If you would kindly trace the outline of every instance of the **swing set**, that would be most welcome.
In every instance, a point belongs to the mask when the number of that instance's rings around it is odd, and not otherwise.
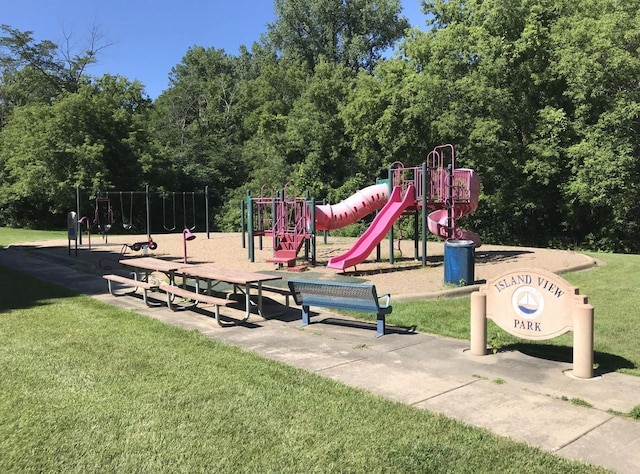
[[[167,232],[177,231],[180,216],[184,227],[180,230],[195,231],[198,226],[197,215],[197,194],[204,195],[205,213],[205,231],[210,238],[209,211],[209,191],[208,186],[204,188],[204,193],[195,191],[183,192],[150,191],[148,185],[144,191],[112,191],[100,193],[90,198],[91,204],[91,211],[78,220],[76,233],[82,245],[82,225],[86,226],[86,231],[89,238],[89,249],[91,244],[90,235],[92,230],[101,234],[105,243],[109,232],[114,232],[119,222],[124,231],[134,231],[144,225],[141,218],[136,220],[134,212],[134,201],[137,201],[136,195],[144,195],[147,240],[125,245],[135,251],[147,248],[154,250],[157,246],[151,236],[152,228],[151,223],[152,219],[161,220],[162,228]],[[77,215],[82,215],[83,208],[81,197],[82,192],[80,186],[76,190],[76,209]],[[157,202],[158,196],[161,201],[162,213],[157,209],[152,213],[151,205],[152,201]],[[119,216],[117,211],[119,207]]]

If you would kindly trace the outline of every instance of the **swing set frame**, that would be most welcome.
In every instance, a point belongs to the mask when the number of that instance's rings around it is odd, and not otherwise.
[[[151,191],[147,185],[144,191],[113,191],[99,192],[93,196],[89,196],[90,206],[83,200],[81,187],[76,187],[76,215],[86,217],[80,219],[76,231],[80,244],[82,244],[82,225],[86,224],[88,234],[92,227],[102,234],[106,244],[108,232],[113,230],[117,220],[121,221],[123,230],[128,231],[134,230],[136,226],[134,222],[134,200],[136,195],[142,195],[144,199],[145,212],[145,231],[147,235],[148,242],[152,242],[151,232],[162,233],[162,229],[168,233],[177,230],[178,217],[181,213],[184,226],[180,233],[184,228],[194,232],[198,226],[196,209],[199,194],[204,200],[204,230],[210,239],[210,202],[209,186],[205,187],[203,191]],[[161,199],[162,214],[158,217],[159,211],[154,215],[152,211],[152,202]],[[114,209],[113,203],[115,199],[119,199],[120,215]],[[125,197],[128,193],[129,197],[128,215],[126,212]],[[152,216],[156,221],[161,219],[161,229],[155,223],[152,227]],[[182,207],[178,203],[176,197],[181,197]]]

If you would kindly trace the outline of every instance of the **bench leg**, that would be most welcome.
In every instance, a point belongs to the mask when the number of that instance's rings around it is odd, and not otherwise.
[[[309,307],[310,306],[302,305],[302,324],[299,326],[302,327],[306,326],[310,324]]]
[[[171,294],[167,292],[166,294],[167,298],[167,305],[170,310],[175,311],[172,301],[172,296]]]
[[[175,302],[175,295],[167,292],[167,305],[170,310],[175,311],[181,311],[193,308],[197,306],[198,302],[191,300],[191,303],[179,304]]]
[[[123,289],[118,292],[113,288],[112,283],[114,283],[110,280],[107,280],[109,293],[113,296],[118,296],[129,295],[135,293],[137,289],[135,286],[129,289]]]
[[[384,335],[385,335],[385,315],[383,314],[378,314],[377,319],[377,332],[375,337],[378,338]]]
[[[148,291],[150,290],[144,289],[143,290],[143,299],[145,303],[148,307],[157,307],[162,305],[162,303],[160,302],[153,302],[149,301],[148,295]]]
[[[230,322],[226,323],[222,321],[221,322],[220,315],[219,305],[214,305],[215,309],[215,318],[218,325],[222,327],[227,327],[236,326],[235,322]]]

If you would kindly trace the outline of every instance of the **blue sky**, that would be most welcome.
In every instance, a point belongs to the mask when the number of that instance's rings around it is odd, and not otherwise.
[[[189,47],[194,45],[222,49],[229,54],[236,55],[241,45],[249,47],[267,30],[266,25],[274,20],[273,0],[100,0],[19,0],[4,2],[0,14],[0,22],[22,31],[33,31],[35,40],[51,40],[58,44],[65,44],[65,36],[70,37],[76,52],[87,44],[92,26],[96,26],[110,46],[101,51],[97,64],[91,66],[87,73],[96,76],[106,73],[122,75],[131,80],[138,79],[144,84],[147,94],[154,100],[168,85],[168,76],[172,68],[179,63]],[[403,12],[413,26],[424,27],[426,17],[420,12],[420,0],[402,0]]]

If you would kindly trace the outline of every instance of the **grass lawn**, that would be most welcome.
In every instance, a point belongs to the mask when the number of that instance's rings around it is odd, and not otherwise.
[[[0,273],[3,295],[0,305],[0,373],[4,374],[0,399],[0,472],[456,472],[605,472],[582,465],[421,410],[388,400],[211,340],[197,332],[176,328],[7,270]]]
[[[400,404],[217,342],[195,332],[167,325],[5,269],[0,275],[0,371],[3,375],[0,401],[0,472],[462,472],[606,472],[600,469],[567,460],[443,417]],[[620,282],[614,267],[631,256],[622,256],[599,270],[567,276],[596,307],[596,343],[598,351],[630,365],[619,369],[638,373],[637,319],[632,294],[624,289],[634,287],[633,262],[620,273]],[[416,325],[419,330],[468,339],[469,298],[395,304],[391,324]],[[20,237],[9,236],[0,227],[0,247],[17,240],[28,241],[28,231],[20,231]],[[619,324],[632,334],[615,344]],[[620,294],[605,300],[609,286],[620,285]],[[629,318],[621,321],[616,311],[626,308]],[[519,344],[502,335],[500,344]],[[555,346],[561,352],[570,341]]]
[[[44,231],[24,229],[18,229],[6,227],[0,227],[0,247],[5,247],[13,243],[22,242],[65,239],[69,236],[66,231]]]
[[[637,291],[640,286],[640,255],[599,254],[588,254],[607,264],[588,271],[566,274],[562,277],[580,289],[580,293],[588,296],[589,302],[595,307],[594,336],[595,364],[604,369],[640,376],[640,314]],[[470,300],[469,296],[457,298],[394,303],[394,312],[387,317],[388,323],[404,326],[415,326],[418,331],[463,339],[469,339],[469,321]],[[513,348],[534,355],[550,355],[558,360],[572,361],[573,332],[568,333],[558,338],[545,341],[523,341],[498,328],[492,321],[488,321],[488,342],[495,348]]]

